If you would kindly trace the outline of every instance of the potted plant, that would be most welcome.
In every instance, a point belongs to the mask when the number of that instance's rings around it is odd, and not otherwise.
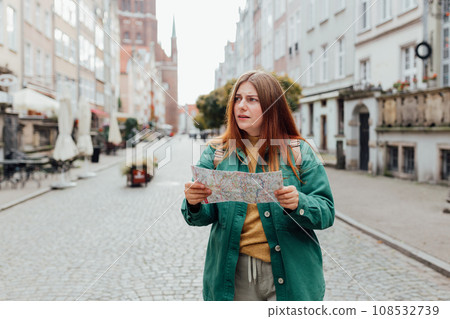
[[[399,80],[393,84],[394,92],[395,94],[397,91],[401,91],[402,89],[402,82]]]

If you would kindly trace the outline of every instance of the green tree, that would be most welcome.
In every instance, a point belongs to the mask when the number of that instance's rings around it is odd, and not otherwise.
[[[298,109],[299,105],[299,101],[301,94],[302,90],[298,83],[295,82],[287,75],[286,74],[282,76],[275,74],[277,73],[272,73],[277,79],[279,82],[285,94],[284,94],[288,104],[292,112],[296,111]]]
[[[230,94],[237,79],[231,79],[223,86],[212,91],[208,94],[199,96],[196,103],[199,113],[195,119],[200,124],[195,126],[200,129],[215,128],[220,128],[221,125],[225,124],[226,116],[226,110]],[[292,111],[296,111],[299,106],[299,99],[301,95],[301,87],[287,75],[280,76],[275,73],[271,73],[276,77],[285,93],[285,96],[289,106]]]

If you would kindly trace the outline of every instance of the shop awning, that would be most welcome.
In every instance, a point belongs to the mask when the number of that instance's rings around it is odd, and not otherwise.
[[[100,118],[109,118],[109,114],[101,110],[97,109],[95,109],[91,108],[91,112],[98,116]]]

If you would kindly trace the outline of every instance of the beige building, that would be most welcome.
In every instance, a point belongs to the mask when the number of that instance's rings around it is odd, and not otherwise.
[[[21,63],[23,66],[23,72],[21,75],[21,82],[23,86],[37,91],[50,97],[55,98],[55,92],[53,74],[54,76],[54,60],[53,21],[52,16],[53,0],[23,0],[23,15],[22,20],[23,36],[18,38],[21,39]]]
[[[23,68],[22,66],[20,52],[21,54],[21,43],[19,40],[23,31],[21,20],[21,13],[22,9],[21,5],[21,1],[9,0],[0,0],[0,64],[1,72],[11,72],[15,77],[19,78]],[[4,103],[7,99],[6,95],[2,95],[2,99],[0,103]],[[0,87],[0,90],[8,90],[6,87]],[[9,91],[13,90],[15,88],[9,87]],[[18,88],[20,85],[20,79],[17,86]]]

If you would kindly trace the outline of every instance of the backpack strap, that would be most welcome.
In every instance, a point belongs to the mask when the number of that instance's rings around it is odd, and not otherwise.
[[[224,151],[221,149],[216,149],[214,155],[214,168],[216,169],[218,165],[222,160],[224,155]]]
[[[292,150],[294,156],[295,162],[295,166],[299,167],[301,165],[302,159],[300,148],[300,144],[301,140],[299,139],[295,139],[297,140],[291,140],[290,142],[290,146]]]

